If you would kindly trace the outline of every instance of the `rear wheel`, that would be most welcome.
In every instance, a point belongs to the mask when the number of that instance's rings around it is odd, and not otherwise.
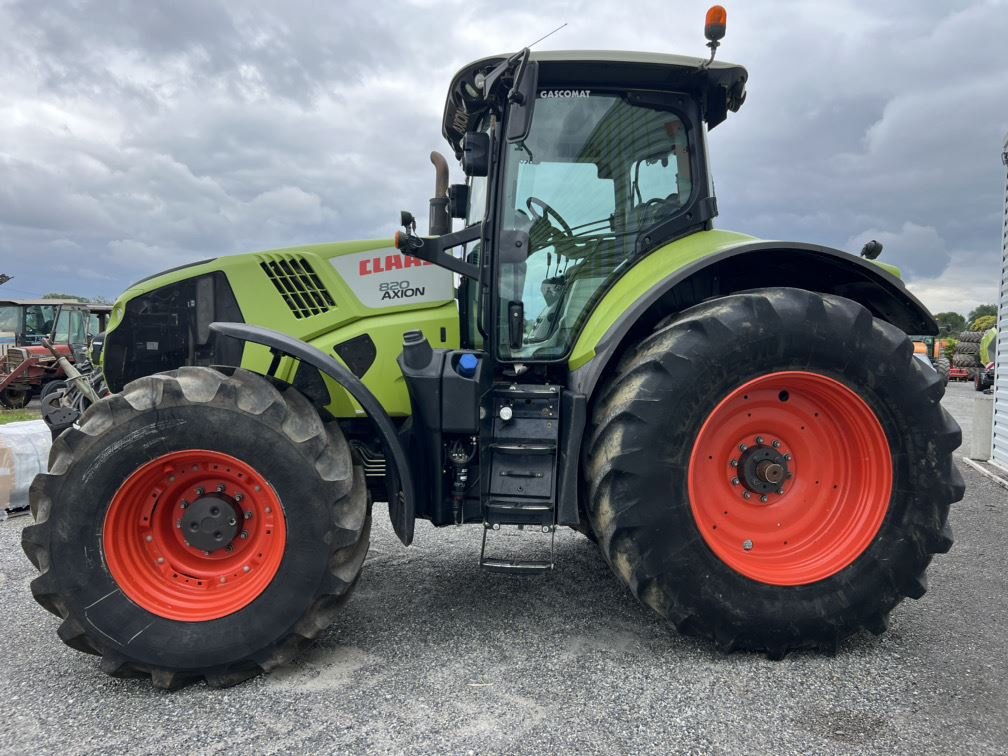
[[[23,530],[23,549],[42,574],[32,582],[33,593],[41,605],[63,619],[58,634],[69,646],[103,656],[102,669],[113,676],[149,675],[156,686],[172,688],[199,677],[218,687],[233,684],[283,663],[328,626],[355,584],[368,548],[370,515],[363,473],[352,464],[350,449],[336,424],[323,424],[312,404],[294,389],[280,391],[258,375],[239,370],[230,376],[203,367],[142,378],[92,407],[53,443],[49,474],[38,476],[30,489],[35,524]]]
[[[946,522],[949,504],[962,496],[964,486],[950,456],[962,439],[958,427],[939,405],[944,386],[936,372],[920,365],[906,336],[850,300],[793,289],[775,289],[730,296],[692,308],[625,356],[595,405],[587,468],[590,489],[589,516],[606,558],[634,593],[685,633],[714,638],[720,647],[764,650],[776,657],[802,646],[832,648],[862,627],[881,632],[891,609],[907,595],[918,599],[925,591],[924,573],[933,553],[948,551],[952,540]]]

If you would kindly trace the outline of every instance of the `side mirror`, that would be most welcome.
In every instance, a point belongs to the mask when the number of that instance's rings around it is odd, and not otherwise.
[[[506,136],[509,143],[522,142],[528,137],[536,98],[538,79],[538,63],[534,61],[529,61],[518,83],[518,87],[512,90],[509,94],[510,107],[508,117]]]
[[[461,160],[463,171],[467,176],[476,177],[484,177],[488,175],[489,171],[490,145],[490,135],[483,132],[467,132],[463,139],[463,152]]]
[[[457,219],[465,219],[467,215],[469,200],[469,186],[462,184],[454,184],[449,187],[448,192],[448,209],[451,217]]]

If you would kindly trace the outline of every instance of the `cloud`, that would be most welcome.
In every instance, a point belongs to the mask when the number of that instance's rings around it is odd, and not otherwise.
[[[706,3],[580,1],[566,4],[373,0],[324,5],[306,0],[181,0],[166,4],[136,0],[9,0],[0,7],[0,270],[17,277],[3,289],[35,294],[56,289],[113,297],[134,279],[186,262],[228,253],[310,242],[388,235],[402,207],[423,216],[434,176],[426,156],[432,148],[447,151],[439,132],[444,91],[453,72],[471,59],[520,47],[567,21],[568,26],[539,46],[544,49],[646,49],[702,55],[700,27]],[[1008,116],[1002,105],[1008,66],[1001,49],[1008,34],[1008,6],[999,0],[911,1],[753,0],[729,5],[729,29],[720,56],[745,63],[751,72],[748,103],[709,137],[721,213],[718,224],[768,238],[795,238],[854,250],[869,236],[885,242],[884,259],[902,266],[909,284],[934,310],[988,299],[1000,265],[1000,219],[1004,174],[999,158]]]

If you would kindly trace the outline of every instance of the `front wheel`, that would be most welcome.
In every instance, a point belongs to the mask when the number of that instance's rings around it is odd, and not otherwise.
[[[694,307],[627,353],[595,404],[587,467],[590,521],[608,561],[638,597],[686,633],[713,638],[723,649],[752,648],[778,656],[802,646],[834,649],[842,639],[863,628],[881,632],[891,611],[905,596],[920,597],[925,591],[924,572],[934,553],[947,551],[952,541],[946,522],[950,503],[963,497],[963,484],[950,456],[962,438],[958,427],[940,405],[944,385],[935,371],[920,365],[906,336],[850,300],[794,289],[774,289],[729,296]]]
[[[293,388],[281,391],[259,376],[239,369],[229,376],[207,368],[183,368],[175,372],[142,378],[93,406],[53,442],[49,473],[36,477],[29,496],[35,523],[22,532],[23,549],[41,573],[31,584],[36,601],[62,619],[58,635],[68,646],[103,656],[102,669],[113,676],[149,676],[158,687],[173,688],[198,677],[215,686],[230,685],[289,660],[301,646],[328,626],[356,583],[368,548],[370,513],[363,472],[352,464],[351,452],[337,424],[324,424],[312,404]]]
[[[26,389],[9,388],[0,392],[0,405],[9,409],[23,409],[29,403],[30,397],[30,390]]]

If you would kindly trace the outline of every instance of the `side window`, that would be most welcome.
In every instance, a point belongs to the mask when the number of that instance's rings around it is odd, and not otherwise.
[[[69,314],[69,343],[76,346],[84,346],[87,342],[85,312],[78,310],[72,310]]]
[[[62,310],[59,314],[56,324],[54,334],[54,343],[63,344],[69,342],[70,330],[70,311],[66,310]]]

